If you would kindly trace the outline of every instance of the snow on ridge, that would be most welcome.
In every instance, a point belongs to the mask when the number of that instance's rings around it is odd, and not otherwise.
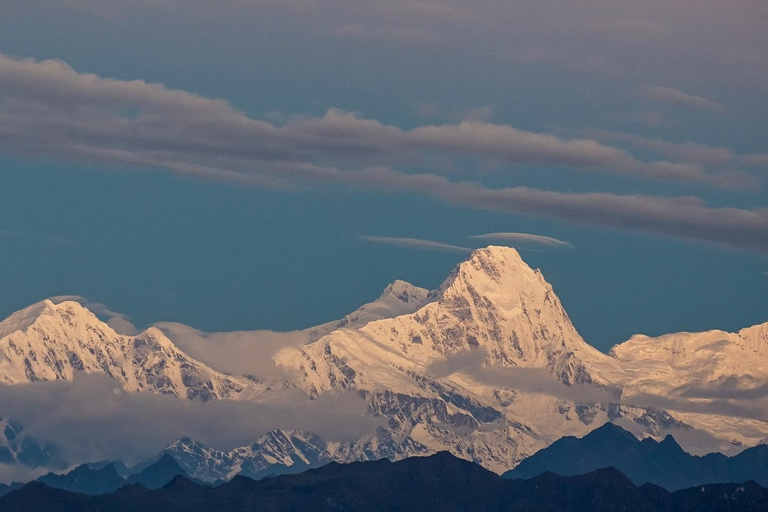
[[[126,391],[148,391],[206,401],[211,399],[233,397],[247,390],[249,384],[245,381],[216,372],[182,352],[158,328],[150,328],[135,336],[121,336],[80,303],[73,301],[66,301],[56,304],[48,299],[9,317],[0,324],[0,331],[4,334],[0,339],[0,384],[18,384],[37,381],[72,380],[76,372],[102,373],[118,380]]]
[[[729,375],[754,374],[768,382],[768,372],[763,366],[768,345],[768,323],[734,332],[676,333],[656,338],[638,335],[603,355],[580,337],[551,286],[538,271],[529,267],[514,248],[494,246],[476,250],[453,270],[439,288],[430,292],[399,280],[387,286],[378,299],[359,308],[340,321],[317,326],[308,344],[281,350],[274,361],[291,376],[286,386],[300,388],[312,398],[352,389],[368,402],[369,414],[388,419],[377,431],[350,443],[327,441],[296,431],[272,431],[250,446],[220,453],[183,438],[167,448],[201,475],[208,469],[227,477],[237,471],[264,472],[272,465],[308,465],[327,460],[349,461],[375,457],[401,458],[445,449],[500,472],[563,435],[582,435],[607,421],[626,421],[645,435],[659,436],[665,429],[697,427],[728,443],[734,439],[749,445],[768,437],[768,423],[737,418],[706,417],[626,404],[619,399],[649,392],[666,397],[685,386],[723,382]],[[269,392],[215,371],[188,357],[156,328],[132,337],[117,334],[81,306],[42,302],[0,322],[0,383],[10,375],[23,383],[28,366],[36,377],[39,369],[54,372],[56,378],[69,378],[69,373],[55,374],[58,360],[67,368],[78,365],[64,355],[38,369],[54,339],[80,358],[84,371],[99,371],[98,360],[86,368],[87,348],[101,347],[114,357],[114,366],[105,355],[107,374],[125,379],[125,389],[175,394],[183,398],[211,399],[260,397]],[[528,370],[527,376],[547,379],[566,394],[524,388],[521,384],[483,381],[478,372]],[[433,375],[432,363],[480,354],[482,366],[472,371]],[[10,368],[4,358],[15,353],[8,341],[18,346],[27,337],[38,359],[28,364],[17,356]],[[604,390],[610,386],[622,390],[615,403],[579,396],[582,389]],[[173,362],[182,360],[186,375]]]

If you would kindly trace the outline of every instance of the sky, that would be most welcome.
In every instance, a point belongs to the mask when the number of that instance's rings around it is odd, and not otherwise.
[[[584,338],[603,351],[637,333],[656,335],[672,331],[733,330],[768,321],[768,8],[764,0],[706,1],[660,0],[619,4],[602,0],[515,1],[307,0],[69,0],[4,0],[0,14],[0,318],[48,296],[77,295],[121,313],[140,329],[158,322],[178,322],[209,332],[254,329],[294,330],[336,319],[372,300],[395,278],[435,289],[470,249],[493,243],[514,245],[531,266],[541,268]]]

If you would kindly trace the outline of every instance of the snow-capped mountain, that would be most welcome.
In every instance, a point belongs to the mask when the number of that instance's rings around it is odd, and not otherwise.
[[[385,288],[379,298],[372,302],[365,304],[340,320],[330,322],[302,331],[308,334],[308,339],[312,342],[338,329],[359,327],[376,320],[394,317],[414,312],[422,306],[427,298],[429,291],[401,280],[396,280]]]
[[[440,288],[428,295],[423,306],[410,313],[368,322],[358,328],[348,328],[344,325],[307,347],[290,348],[276,355],[277,364],[287,369],[299,369],[301,386],[311,395],[327,390],[350,387],[367,390],[376,387],[378,374],[393,368],[409,368],[424,373],[429,365],[439,359],[474,349],[483,349],[488,355],[486,363],[491,366],[545,369],[565,385],[593,383],[588,366],[594,364],[611,365],[611,359],[584,342],[576,331],[554,292],[542,275],[525,264],[513,248],[489,247],[474,252],[470,258],[458,266]],[[412,379],[406,375],[404,381],[413,387]]]
[[[514,249],[494,246],[477,250],[456,268],[438,289],[430,292],[399,280],[387,287],[379,298],[339,320],[302,331],[296,342],[273,355],[275,365],[285,380],[277,385],[261,385],[252,380],[225,375],[186,355],[154,327],[136,336],[120,336],[78,303],[43,301],[0,322],[0,383],[15,384],[39,380],[72,379],[76,371],[103,373],[119,380],[126,390],[168,393],[184,398],[269,401],[272,391],[298,388],[312,399],[350,391],[367,401],[367,414],[379,418],[382,425],[352,441],[326,440],[308,432],[273,430],[250,445],[223,452],[183,437],[166,448],[191,476],[211,481],[242,472],[254,476],[297,470],[333,460],[342,462],[386,458],[397,459],[446,450],[500,473],[563,436],[581,436],[611,420],[642,436],[662,437],[665,433],[698,430],[711,437],[700,451],[755,445],[768,438],[768,422],[758,416],[744,416],[709,406],[709,398],[756,396],[768,383],[768,323],[733,333],[718,332],[673,334],[656,338],[636,336],[604,355],[585,342],[577,332],[555,293],[538,270],[531,269]]]
[[[248,446],[236,448],[230,451],[220,451],[208,447],[187,437],[180,438],[165,448],[162,453],[172,455],[190,476],[203,480],[214,481],[218,479],[227,480],[238,474],[256,478],[280,473],[295,472],[312,467],[316,467],[334,460],[332,453],[336,451],[337,443],[328,443],[319,436],[298,431],[284,431],[276,429],[269,432]]]
[[[636,335],[629,340],[612,348],[610,354],[625,366],[642,369],[637,378],[623,382],[635,390],[663,391],[692,383],[703,385],[721,383],[728,379],[747,385],[760,385],[768,381],[768,323],[743,329],[736,334],[717,330],[698,333],[677,333],[656,337]]]
[[[355,460],[375,454],[396,458],[448,449],[459,456],[475,460],[490,469],[500,472],[564,435],[581,435],[604,422],[624,417],[655,436],[664,429],[681,424],[664,412],[620,405],[620,395],[601,374],[620,371],[618,362],[588,345],[576,331],[553,290],[540,273],[527,266],[513,248],[491,247],[475,251],[466,262],[461,263],[441,286],[426,297],[424,304],[412,313],[376,320],[355,328],[340,328],[309,345],[288,348],[275,355],[275,360],[309,396],[316,397],[325,392],[353,389],[367,397],[370,413],[390,419],[374,434],[338,451],[336,459]],[[546,380],[554,387],[590,386],[616,402],[600,403],[570,399],[504,384],[504,375],[492,369],[534,370],[524,375]],[[458,367],[451,373],[436,376],[434,365],[452,357],[475,353],[482,358],[476,369]],[[483,373],[495,373],[495,379],[484,379]]]
[[[18,384],[39,381],[72,380],[76,372],[101,373],[118,380],[126,391],[148,391],[204,401],[238,396],[249,390],[250,385],[247,381],[222,374],[189,357],[177,348],[159,329],[151,328],[135,336],[124,336],[117,333],[82,305],[73,301],[65,301],[58,304],[45,300],[13,314],[0,324],[0,384]]]

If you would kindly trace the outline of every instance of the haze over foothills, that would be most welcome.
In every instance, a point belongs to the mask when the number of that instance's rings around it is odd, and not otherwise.
[[[44,469],[101,459],[137,461],[164,451],[175,456],[190,475],[213,481],[248,467],[260,475],[269,460],[306,464],[431,453],[439,449],[476,454],[476,461],[499,474],[564,435],[580,435],[611,419],[639,436],[672,433],[686,450],[734,452],[768,439],[765,369],[754,357],[768,347],[768,177],[768,4],[761,0],[711,1],[654,0],[624,5],[602,1],[485,1],[344,0],[104,1],[4,0],[0,10],[0,320],[0,389],[0,426],[35,438],[34,451],[45,463],[0,469],[0,481],[37,476]],[[58,353],[59,362],[14,360],[15,346]],[[18,461],[23,451],[6,433],[0,445]],[[703,344],[714,354],[703,367],[691,355]],[[414,424],[386,422],[394,411],[406,411]],[[433,330],[440,307],[451,314]]]

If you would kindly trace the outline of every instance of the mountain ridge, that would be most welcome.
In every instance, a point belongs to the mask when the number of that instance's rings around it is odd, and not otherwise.
[[[671,491],[708,484],[754,481],[763,486],[768,486],[768,446],[755,446],[730,457],[717,452],[700,456],[692,455],[684,451],[671,434],[659,442],[651,438],[639,440],[631,433],[612,423],[607,423],[581,438],[565,437],[560,439],[523,461],[515,468],[505,473],[503,478],[531,478],[547,471],[566,476],[584,474],[600,468],[614,467],[623,473],[636,485],[650,483]]]
[[[540,272],[529,267],[514,249],[491,246],[473,252],[468,259],[456,266],[440,287],[430,292],[398,280],[387,287],[378,299],[339,320],[307,331],[307,339],[274,353],[274,364],[286,377],[276,386],[222,374],[189,357],[158,330],[151,329],[134,337],[119,336],[88,312],[88,330],[61,318],[50,333],[34,331],[36,347],[51,348],[56,356],[48,365],[43,356],[30,361],[34,375],[67,378],[75,371],[63,347],[113,347],[116,357],[92,360],[84,371],[100,371],[121,380],[128,391],[149,391],[196,399],[262,400],[273,390],[300,389],[312,400],[350,391],[367,402],[367,414],[382,419],[382,426],[350,442],[319,438],[308,432],[284,430],[237,452],[222,452],[186,442],[177,445],[179,457],[187,449],[184,469],[195,476],[212,480],[230,475],[238,463],[254,463],[253,473],[269,472],[269,466],[295,470],[333,460],[343,462],[425,455],[445,449],[501,474],[563,436],[582,436],[606,422],[622,420],[639,434],[661,438],[669,431],[697,429],[712,436],[711,445],[722,450],[758,444],[768,437],[768,423],[764,420],[676,409],[678,403],[695,393],[754,392],[767,380],[749,381],[744,374],[751,372],[763,379],[760,356],[768,331],[759,325],[732,334],[715,331],[688,336],[680,344],[699,347],[674,354],[638,336],[618,346],[612,354],[603,354],[586,343],[576,330],[553,289]],[[25,357],[2,358],[29,328],[24,322],[34,308],[0,323],[0,333],[13,330],[0,339],[0,383],[27,382]],[[714,367],[695,365],[703,353],[716,355]],[[146,357],[121,361],[137,343]],[[666,357],[651,361],[644,354],[657,350]],[[74,310],[74,319],[84,316],[72,303],[61,303]],[[649,396],[665,400],[662,406],[646,402]],[[165,370],[176,372],[171,380]],[[276,441],[281,435],[290,442]]]
[[[55,380],[72,380],[75,372],[102,373],[119,381],[127,391],[149,391],[205,401],[229,397],[247,392],[252,383],[216,372],[178,349],[158,328],[152,327],[134,336],[120,335],[78,302],[68,300],[56,304],[48,298],[0,322],[0,371],[0,384],[15,384]]]
[[[410,510],[415,511],[476,512],[492,510],[515,512],[525,510],[614,512],[630,510],[638,512],[713,512],[717,511],[748,512],[763,510],[768,506],[768,491],[755,483],[707,485],[672,493],[648,484],[638,487],[615,468],[600,469],[584,475],[569,477],[548,473],[526,480],[504,479],[473,463],[459,459],[445,451],[426,457],[414,457],[395,462],[385,460],[344,464],[334,463],[296,475],[285,475],[256,481],[240,476],[215,488],[197,485],[182,476],[177,476],[160,489],[150,490],[140,486],[126,486],[112,493],[91,497],[50,488],[36,481],[1,498],[0,507],[5,511],[38,510],[75,512],[100,510],[153,512],[179,510],[200,512],[257,509],[264,512],[290,510],[299,511],[319,511],[344,510],[357,512]]]

